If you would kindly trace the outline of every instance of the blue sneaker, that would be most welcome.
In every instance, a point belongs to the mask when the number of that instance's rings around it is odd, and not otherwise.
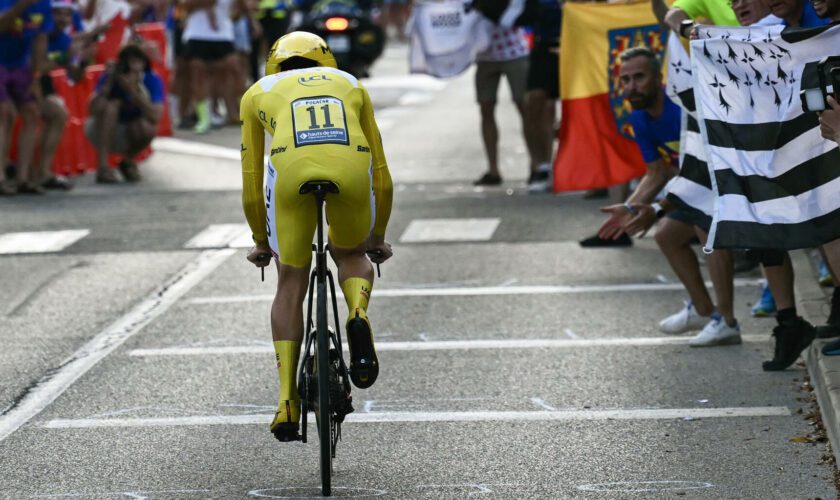
[[[820,258],[818,270],[819,272],[818,280],[819,284],[826,287],[834,286],[834,280],[832,275],[825,262]]]
[[[776,304],[767,284],[765,283],[762,288],[760,299],[751,309],[751,313],[753,317],[766,317],[775,315],[776,311]]]

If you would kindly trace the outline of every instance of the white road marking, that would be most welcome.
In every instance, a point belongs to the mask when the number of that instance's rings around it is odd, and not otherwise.
[[[376,352],[405,351],[422,351],[490,349],[517,349],[562,348],[611,347],[622,346],[637,347],[674,345],[687,345],[692,336],[678,337],[664,337],[657,337],[582,339],[521,339],[426,341],[380,342],[376,344]],[[136,349],[127,354],[135,357],[160,356],[198,356],[244,354],[274,354],[273,347],[266,345],[242,345],[237,346],[203,347],[183,347]],[[743,341],[757,343],[770,341],[767,335],[754,334],[742,336]],[[344,351],[348,350],[345,344]]]
[[[353,413],[346,417],[346,421],[353,423],[428,422],[483,422],[510,421],[569,421],[592,420],[658,420],[681,419],[688,417],[699,419],[711,418],[760,417],[788,417],[792,415],[788,407],[731,407],[729,408],[694,408],[586,410],[538,411],[475,411],[453,412],[387,412]],[[252,425],[269,424],[273,418],[273,414],[257,415],[213,416],[146,418],[106,419],[56,419],[45,422],[41,426],[49,429],[127,427],[162,427],[216,425]]]
[[[676,291],[685,290],[681,283],[632,283],[630,284],[604,285],[533,285],[511,286],[463,286],[383,289],[376,289],[372,295],[377,298],[445,296],[470,296],[568,294]],[[264,294],[262,295],[249,295],[206,297],[199,297],[187,300],[186,304],[211,304],[253,302],[272,302],[275,295]],[[760,286],[760,279],[734,279],[734,285],[738,287],[751,286]],[[338,299],[344,298],[341,291],[337,290]],[[709,281],[705,286],[712,286]]]
[[[368,89],[377,89],[392,88],[430,92],[443,90],[448,84],[448,82],[425,75],[414,74],[416,75],[385,76],[368,78],[361,82]]]
[[[219,146],[202,142],[180,139],[172,137],[156,137],[152,143],[152,148],[157,151],[169,153],[181,154],[190,156],[209,157],[237,161],[241,161],[241,153],[238,149]]]
[[[469,219],[413,219],[398,241],[402,243],[472,241],[490,241],[500,222],[500,218],[473,218]]]
[[[230,249],[203,252],[167,281],[157,290],[127,313],[94,337],[78,350],[57,369],[49,372],[14,405],[0,416],[0,442],[42,411],[91,368],[164,312],[181,297],[207,276],[236,251]]]
[[[0,254],[41,253],[58,252],[90,234],[90,230],[86,229],[80,230],[67,230],[32,232],[26,232],[8,233],[0,235]]]
[[[580,339],[580,335],[579,337],[574,331],[569,328],[564,328],[564,332],[569,338],[574,339]]]
[[[539,407],[550,411],[556,411],[556,408],[552,406],[547,404],[542,398],[534,397],[533,397],[529,400]]]
[[[189,240],[183,247],[192,249],[199,248],[250,248],[253,244],[251,237],[251,230],[247,224],[213,224],[208,226]]]

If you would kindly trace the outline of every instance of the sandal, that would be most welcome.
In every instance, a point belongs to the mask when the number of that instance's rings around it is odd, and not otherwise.
[[[480,186],[494,186],[499,185],[503,182],[499,175],[494,175],[488,172],[478,179],[472,183],[473,185]]]
[[[18,185],[17,190],[18,194],[25,194],[42,195],[46,194],[46,190],[39,185],[26,181]]]
[[[138,167],[135,163],[129,160],[122,160],[118,165],[120,172],[125,180],[132,183],[139,182],[141,178]]]
[[[115,172],[109,168],[105,170],[101,170],[96,173],[96,183],[103,184],[115,184],[119,183],[119,179]]]

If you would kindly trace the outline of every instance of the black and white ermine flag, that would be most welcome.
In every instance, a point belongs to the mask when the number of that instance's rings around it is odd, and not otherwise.
[[[799,95],[801,88],[818,88],[816,65],[825,56],[840,55],[840,24],[821,28],[783,31],[783,26],[759,27],[699,27],[699,39],[691,41],[691,58],[697,113],[713,187],[716,193],[712,225],[707,246],[713,248],[797,249],[816,246],[840,237],[840,150],[835,142],[823,139],[820,134],[817,114],[803,111]]]
[[[690,58],[678,35],[670,31],[668,43],[668,58],[666,92],[669,98],[682,108],[682,121],[680,147],[680,173],[667,184],[667,199],[682,211],[688,221],[708,232],[711,222],[713,213],[715,194],[712,187],[702,139],[697,120]]]

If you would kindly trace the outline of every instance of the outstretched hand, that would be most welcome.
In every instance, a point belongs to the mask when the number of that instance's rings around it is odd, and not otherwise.
[[[630,221],[631,216],[623,204],[617,204],[608,206],[601,207],[599,211],[610,214],[607,220],[601,226],[598,231],[598,237],[604,240],[616,240],[625,232],[624,227]]]
[[[649,204],[635,203],[630,204],[638,213],[625,225],[625,230],[629,235],[634,236],[643,237],[656,221],[656,215],[653,208]]]

